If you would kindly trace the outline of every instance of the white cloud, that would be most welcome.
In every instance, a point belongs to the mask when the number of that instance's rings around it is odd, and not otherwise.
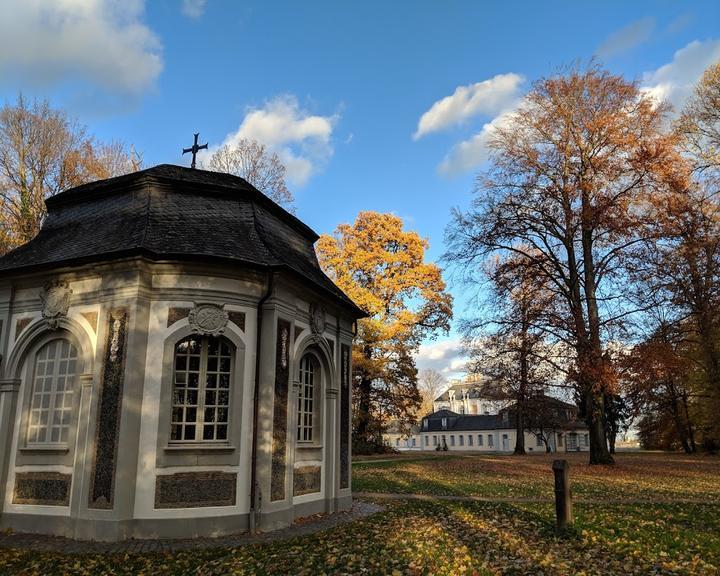
[[[221,145],[232,145],[243,139],[256,140],[278,154],[286,168],[288,181],[297,186],[303,186],[313,174],[320,170],[333,154],[333,149],[331,139],[334,127],[338,119],[337,115],[325,116],[313,115],[301,108],[296,97],[289,95],[274,98],[261,107],[249,109],[237,131],[228,135]]]
[[[596,55],[604,59],[608,59],[631,50],[649,39],[655,27],[655,19],[651,17],[646,17],[630,24],[612,34],[600,45],[596,51]]]
[[[42,87],[63,82],[69,79],[79,79],[109,90],[128,92],[139,92],[151,86],[162,70],[161,46],[157,37],[142,21],[144,0],[56,0],[49,2],[42,0],[0,0],[0,70],[0,76]]]
[[[672,61],[655,70],[644,74],[642,80],[643,90],[658,100],[665,100],[674,105],[676,113],[680,111],[686,99],[691,93],[707,67],[720,60],[720,40],[710,40],[706,41],[694,41],[674,53]]]
[[[436,132],[461,123],[474,116],[481,115],[495,115],[510,107],[517,97],[519,88],[525,79],[516,73],[498,74],[490,79],[467,86],[460,86],[456,88],[453,94],[434,103],[420,118],[417,129],[413,136],[416,140],[432,132]]]
[[[197,19],[201,17],[205,11],[207,0],[182,0],[181,10],[184,15],[190,18]]]
[[[427,369],[434,369],[441,373],[444,377],[450,379],[464,376],[467,359],[463,357],[462,347],[459,339],[449,339],[445,340],[435,341],[421,345],[418,353],[415,358],[418,370]]]
[[[438,168],[440,173],[450,176],[461,174],[476,168],[488,160],[489,156],[488,143],[491,136],[496,128],[508,122],[513,117],[514,108],[497,116],[482,127],[481,131],[470,138],[455,145],[446,156]]]

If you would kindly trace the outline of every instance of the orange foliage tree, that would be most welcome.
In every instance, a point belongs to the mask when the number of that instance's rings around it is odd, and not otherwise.
[[[353,224],[340,224],[332,236],[323,235],[316,245],[319,260],[326,273],[370,316],[359,321],[353,351],[354,409],[354,441],[357,447],[369,447],[378,444],[384,424],[391,418],[407,422],[413,418],[420,404],[414,355],[423,339],[448,330],[452,312],[452,298],[447,292],[439,266],[424,260],[429,243],[414,232],[405,230],[401,219],[395,215],[366,211],[359,214]]]

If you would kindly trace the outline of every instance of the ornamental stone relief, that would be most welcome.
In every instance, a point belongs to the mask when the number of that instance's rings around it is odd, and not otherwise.
[[[70,302],[70,297],[73,291],[69,288],[69,284],[66,281],[54,280],[47,283],[41,292],[40,297],[42,304],[42,317],[50,328],[54,329],[58,327],[60,319],[67,316]]]
[[[317,304],[311,304],[309,314],[309,323],[313,334],[318,335],[322,334],[324,332],[326,325],[326,316],[325,309],[321,306]]]
[[[229,319],[228,314],[223,308],[213,304],[196,305],[190,312],[188,316],[188,321],[194,332],[215,336],[223,333]]]

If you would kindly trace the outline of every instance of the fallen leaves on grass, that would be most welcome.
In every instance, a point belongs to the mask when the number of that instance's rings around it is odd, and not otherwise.
[[[323,532],[282,542],[263,543],[240,548],[122,556],[70,556],[22,551],[0,552],[0,572],[24,575],[50,574],[125,574],[280,575],[290,574],[299,576],[372,574],[412,576],[429,575],[440,576],[506,574],[510,575],[537,574],[564,576],[568,574],[640,574],[717,575],[720,562],[720,506],[713,504],[669,505],[588,505],[579,510],[574,531],[569,536],[557,537],[553,531],[553,510],[551,505],[463,502],[396,501],[389,504],[385,512]]]

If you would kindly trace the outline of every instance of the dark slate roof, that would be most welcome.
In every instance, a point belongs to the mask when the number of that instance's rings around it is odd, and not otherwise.
[[[298,275],[331,296],[358,317],[365,315],[320,269],[313,246],[319,236],[300,220],[279,206],[243,179],[232,175],[164,164],[123,176],[86,184],[66,191],[46,200],[48,215],[38,236],[26,244],[0,258],[0,275],[5,276],[22,271],[102,261],[138,255],[154,260],[184,260],[229,262],[264,269],[286,269]]]
[[[422,419],[427,420],[428,424],[427,429],[421,424],[421,430],[425,432],[464,431],[486,430],[503,429],[512,428],[513,424],[509,421],[504,421],[502,415],[463,415],[444,409],[428,415]],[[442,427],[442,421],[444,417],[447,422],[447,427]]]

